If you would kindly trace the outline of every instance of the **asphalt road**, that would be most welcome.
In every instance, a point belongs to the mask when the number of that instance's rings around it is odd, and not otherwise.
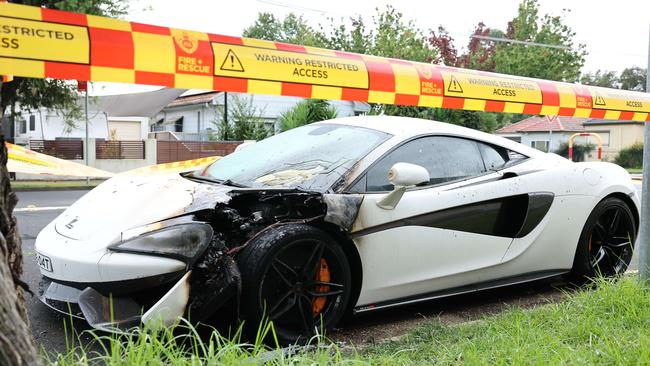
[[[343,327],[332,335],[336,340],[359,345],[371,343],[405,333],[425,318],[437,318],[444,322],[457,322],[477,319],[488,314],[497,313],[506,307],[514,305],[531,306],[555,301],[561,297],[561,291],[557,290],[558,283],[551,281],[544,281],[531,284],[461,296],[378,312],[373,312],[353,319],[345,323]],[[37,296],[41,277],[35,261],[34,241],[40,230],[57,217],[65,208],[84,195],[87,191],[72,191],[18,192],[19,202],[15,213],[23,243],[24,267],[23,279]],[[78,334],[89,327],[84,322],[74,321],[70,328],[70,319],[51,310],[41,303],[36,296],[26,296],[33,335],[40,346],[49,352],[64,352],[69,344],[77,339],[69,334],[72,327]],[[637,261],[634,257],[630,269],[637,269]],[[82,335],[82,342],[88,342],[91,337]],[[639,182],[636,189],[641,191]],[[68,330],[67,336],[64,329]]]
[[[39,345],[49,352],[65,352],[66,344],[77,338],[66,336],[64,329],[70,330],[70,319],[53,311],[41,303],[38,299],[41,276],[35,261],[34,241],[37,235],[45,226],[63,212],[62,207],[67,207],[84,195],[87,191],[38,191],[34,192],[17,192],[19,202],[15,213],[22,241],[23,255],[23,281],[27,283],[35,296],[26,295],[29,317],[33,335]],[[85,323],[75,320],[73,328],[79,332],[89,328]],[[90,337],[82,337],[87,341]],[[64,328],[64,321],[68,323]]]

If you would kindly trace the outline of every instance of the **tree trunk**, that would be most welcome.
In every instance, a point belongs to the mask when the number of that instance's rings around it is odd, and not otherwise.
[[[7,165],[8,156],[3,137],[0,133],[0,365],[36,365],[40,363],[32,338],[28,321],[25,301],[23,295],[23,283],[19,280],[22,273],[22,255],[21,242],[13,210],[17,202],[17,197],[11,189]]]

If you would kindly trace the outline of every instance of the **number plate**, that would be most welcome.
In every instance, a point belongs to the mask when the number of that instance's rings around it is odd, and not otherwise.
[[[52,264],[50,258],[39,253],[36,253],[36,256],[37,262],[40,268],[46,271],[51,272],[53,271],[52,266]]]

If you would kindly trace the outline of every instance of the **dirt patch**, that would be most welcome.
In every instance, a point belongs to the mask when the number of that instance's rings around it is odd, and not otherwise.
[[[444,324],[450,325],[477,320],[500,313],[511,308],[531,308],[557,302],[561,300],[567,292],[572,290],[568,285],[556,279],[515,286],[440,299],[363,314],[351,319],[344,323],[330,335],[331,339],[342,344],[362,347],[384,342],[403,336],[415,327],[428,321],[438,320]]]

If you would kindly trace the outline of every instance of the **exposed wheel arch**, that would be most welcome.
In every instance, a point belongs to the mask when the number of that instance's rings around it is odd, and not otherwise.
[[[313,225],[329,233],[341,247],[346,255],[352,274],[352,281],[353,287],[347,311],[347,316],[351,315],[360,295],[363,278],[363,269],[361,259],[356,246],[353,241],[349,238],[341,228],[333,224],[325,222],[321,222]]]

